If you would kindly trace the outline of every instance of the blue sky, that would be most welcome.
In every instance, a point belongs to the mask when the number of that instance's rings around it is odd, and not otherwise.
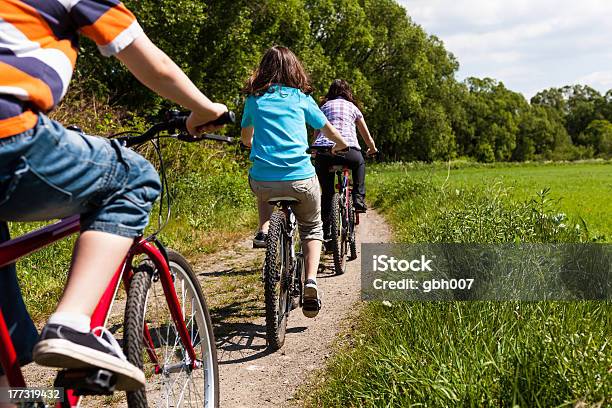
[[[435,34],[444,42],[446,49],[456,56],[461,66],[456,79],[461,80],[469,76],[492,77],[501,81],[509,88],[522,93],[529,98],[542,89],[579,83],[589,85],[603,93],[612,88],[612,0],[397,0],[405,7],[415,23],[419,24],[430,34]]]

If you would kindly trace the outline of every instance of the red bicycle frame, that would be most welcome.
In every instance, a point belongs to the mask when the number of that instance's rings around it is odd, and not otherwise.
[[[122,278],[127,291],[133,274],[132,269],[132,260],[135,255],[145,255],[154,263],[159,275],[169,309],[180,338],[192,363],[192,368],[197,368],[195,351],[192,344],[190,336],[185,324],[166,257],[161,248],[143,239],[133,245],[125,260],[115,273],[99,302],[91,318],[91,328],[104,326],[111,310],[112,304],[119,287],[119,283]],[[0,244],[0,267],[12,264],[21,258],[45,247],[68,236],[79,232],[80,228],[79,215],[63,220],[9,241]],[[26,387],[14,346],[1,310],[0,311],[0,361],[11,387]],[[155,366],[155,374],[160,373],[159,360],[155,354],[152,339],[146,324],[143,328],[147,351]],[[78,405],[79,397],[75,396],[73,390],[66,390],[66,400],[62,403],[57,403],[58,407],[73,407]]]

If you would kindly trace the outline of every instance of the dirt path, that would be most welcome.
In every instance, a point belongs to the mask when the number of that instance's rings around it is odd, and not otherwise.
[[[216,334],[220,373],[221,408],[246,408],[283,407],[299,404],[293,398],[297,389],[315,369],[321,368],[330,354],[332,344],[349,314],[357,310],[359,302],[360,276],[360,258],[349,263],[345,275],[333,276],[331,261],[328,256],[324,261],[325,269],[319,272],[318,282],[323,295],[323,309],[315,319],[304,318],[300,310],[294,311],[289,318],[285,343],[282,349],[272,354],[266,350],[265,333],[265,317],[261,269],[263,263],[264,251],[251,249],[251,240],[249,239],[214,254],[204,255],[193,261],[195,271],[201,281],[212,316]],[[361,220],[358,230],[358,242],[388,242],[390,238],[389,227],[375,211],[369,211]],[[41,386],[51,386],[56,372],[30,363],[23,371],[29,384]],[[110,397],[88,397],[81,406],[88,407],[108,406],[126,407],[124,393],[117,393]],[[113,308],[110,320],[111,329],[120,340],[122,336],[121,324],[125,299],[118,299]]]
[[[348,314],[355,310],[359,301],[360,279],[360,258],[348,264],[346,273],[341,276],[332,276],[328,260],[326,270],[319,273],[318,282],[323,294],[323,308],[317,318],[309,319],[302,315],[301,310],[297,310],[290,315],[284,348],[274,353],[268,353],[266,349],[263,302],[248,301],[252,318],[234,319],[231,329],[219,327],[220,331],[217,336],[220,367],[221,408],[284,407],[296,402],[293,397],[297,388],[313,370],[322,367],[330,352],[330,348]],[[369,211],[366,216],[362,216],[358,231],[358,242],[388,242],[390,237],[389,228],[380,215],[373,211]],[[252,251],[244,251],[242,256],[260,261],[261,253],[253,256]],[[204,275],[210,274],[210,268],[206,268]],[[226,320],[231,316],[226,315],[222,318]]]

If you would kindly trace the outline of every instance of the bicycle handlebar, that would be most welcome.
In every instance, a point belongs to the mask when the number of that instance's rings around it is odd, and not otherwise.
[[[337,156],[344,157],[347,152],[349,151],[350,147],[339,151],[334,154],[331,151],[333,147],[332,145],[321,145],[323,146],[312,145],[305,151],[309,154],[321,154],[327,157],[332,157]],[[381,153],[378,151],[372,154],[362,154],[366,160],[373,160],[377,159],[381,157]]]
[[[328,145],[323,146],[311,145],[306,151],[306,153],[310,154],[315,153],[327,153],[331,154],[331,152],[334,146]],[[348,146],[347,148],[340,150],[335,153],[336,155],[340,155],[344,154],[348,152],[350,148]]]
[[[229,143],[233,142],[234,138],[213,134],[205,134],[196,137],[192,136],[187,133],[186,122],[189,114],[176,111],[169,111],[167,114],[168,120],[155,124],[139,136],[122,136],[115,138],[125,147],[130,147],[141,144],[153,139],[160,133],[164,131],[171,133],[178,132],[175,137],[181,141],[190,142],[194,142],[204,140],[211,140]],[[235,123],[235,113],[230,110],[215,120],[206,124],[205,126],[220,126],[231,123]]]

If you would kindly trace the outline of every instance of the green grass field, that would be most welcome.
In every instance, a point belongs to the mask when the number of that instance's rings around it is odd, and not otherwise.
[[[370,302],[362,309],[357,326],[351,331],[348,342],[341,344],[317,382],[303,391],[306,407],[596,407],[612,405],[612,302],[501,302],[479,301],[475,302]],[[610,164],[590,164],[557,165],[453,166],[448,181],[445,165],[383,165],[369,170],[368,183],[370,201],[379,208],[393,227],[398,242],[582,242],[610,240],[612,192],[610,188]],[[579,226],[578,217],[583,217],[589,227]],[[546,187],[550,192],[538,195]]]
[[[477,187],[485,189],[493,186],[502,185],[512,200],[525,200],[533,198],[539,190],[550,188],[549,199],[558,200],[557,207],[576,222],[581,217],[586,221],[592,236],[605,236],[608,241],[612,239],[612,161],[607,162],[527,164],[504,164],[492,165],[451,163],[450,172],[446,164],[421,165],[417,164],[398,164],[374,166],[368,170],[368,185],[375,191],[378,184],[399,178],[427,179],[437,186],[445,185],[448,189]]]

